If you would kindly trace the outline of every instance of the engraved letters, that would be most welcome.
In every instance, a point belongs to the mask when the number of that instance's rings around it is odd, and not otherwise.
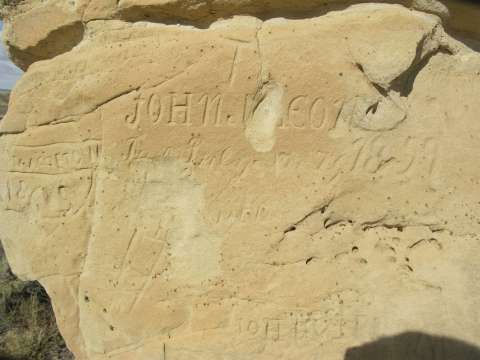
[[[148,123],[154,126],[171,126],[201,128],[209,127],[220,128],[244,128],[245,124],[255,107],[254,95],[250,94],[191,93],[187,92],[174,92],[163,94],[152,93],[139,98],[133,105],[129,113],[125,115],[125,122],[127,126],[134,128],[141,123]],[[302,129],[326,131],[333,127],[336,114],[339,110],[337,104],[326,101],[323,97],[301,95],[295,96],[284,104],[285,109],[283,119],[278,125],[280,129]],[[237,114],[237,119],[231,114]]]

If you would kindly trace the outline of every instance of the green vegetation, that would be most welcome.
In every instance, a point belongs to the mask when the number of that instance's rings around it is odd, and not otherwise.
[[[0,0],[0,19],[7,17],[8,13],[13,10],[21,3],[25,1],[26,0]]]
[[[6,113],[9,99],[9,91],[4,90],[0,90],[0,119],[2,119],[3,115]]]
[[[24,1],[25,0],[0,0],[0,7],[7,6],[15,6]]]
[[[44,289],[36,282],[23,282],[16,278],[11,272],[3,251],[0,245],[0,360],[62,360],[73,359],[58,331],[49,298]]]

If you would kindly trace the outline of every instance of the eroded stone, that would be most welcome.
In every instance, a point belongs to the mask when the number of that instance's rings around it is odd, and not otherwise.
[[[83,41],[68,53],[32,65],[12,93],[11,109],[1,123],[2,209],[0,220],[3,242],[14,271],[22,277],[42,281],[51,296],[62,333],[78,359],[342,359],[347,348],[382,336],[412,329],[479,342],[478,232],[477,167],[473,165],[480,146],[479,132],[480,55],[444,33],[440,18],[396,5],[367,4],[305,20],[274,19],[263,22],[247,15],[213,23],[207,29],[109,20],[89,21]]]
[[[322,15],[333,10],[340,10],[357,3],[368,3],[368,0],[213,0],[37,0],[18,0],[13,5],[0,7],[0,15],[5,21],[4,38],[12,59],[19,67],[25,70],[34,62],[55,57],[72,49],[85,37],[84,29],[90,21],[115,19],[132,22],[186,23],[205,28],[218,19],[231,17],[235,15],[251,15],[264,19],[279,17],[294,18],[307,18]],[[478,49],[478,42],[480,35],[477,19],[480,15],[480,9],[473,1],[464,0],[382,0],[376,2],[394,3],[435,15],[443,19],[447,27],[470,46]]]

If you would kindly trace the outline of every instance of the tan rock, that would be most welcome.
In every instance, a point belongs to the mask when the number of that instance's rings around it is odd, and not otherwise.
[[[24,70],[34,62],[54,57],[70,50],[82,41],[85,26],[91,21],[106,19],[115,19],[133,22],[143,21],[169,23],[185,23],[207,28],[217,18],[226,18],[236,15],[253,15],[263,19],[275,17],[300,18],[322,15],[330,11],[344,9],[352,4],[370,2],[366,0],[214,0],[35,0],[22,0],[15,6],[5,6],[1,8],[2,3],[9,0],[0,0],[0,17],[4,17],[6,22],[5,41],[14,62]],[[480,16],[480,9],[473,1],[459,0],[379,0],[379,2],[402,4],[407,7],[436,15],[443,18],[448,29],[477,49],[479,45],[471,39],[480,39],[480,30],[477,20]]]
[[[437,0],[413,0],[412,3],[412,7],[417,10],[435,14],[443,18],[448,18],[450,15],[448,7],[441,2]]]
[[[57,0],[50,0],[45,2],[33,1],[22,3],[19,9],[15,9],[5,23],[4,39],[11,56],[15,63],[24,70],[28,68],[33,62],[51,58],[68,51],[82,40],[83,34],[83,27],[81,14],[77,10],[73,1]]]
[[[480,287],[478,283],[479,222],[477,153],[480,149],[479,127],[480,55],[445,34],[440,17],[394,5],[366,4],[306,19],[290,20],[279,18],[263,21],[246,15],[212,23],[208,28],[110,20],[89,20],[81,42],[69,51],[50,60],[33,63],[13,91],[10,109],[1,124],[1,236],[11,267],[20,277],[39,280],[51,295],[61,332],[78,359],[242,360],[247,359],[343,359],[348,348],[385,336],[411,330],[453,337],[480,345]],[[86,9],[107,11],[91,2]]]

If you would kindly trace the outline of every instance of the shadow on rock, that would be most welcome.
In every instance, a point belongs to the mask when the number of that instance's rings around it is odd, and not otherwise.
[[[438,336],[434,336],[418,332],[407,332],[394,336],[381,338],[375,341],[357,347],[353,347],[347,350],[345,354],[344,360],[480,360],[480,349],[475,346],[456,339]]]

